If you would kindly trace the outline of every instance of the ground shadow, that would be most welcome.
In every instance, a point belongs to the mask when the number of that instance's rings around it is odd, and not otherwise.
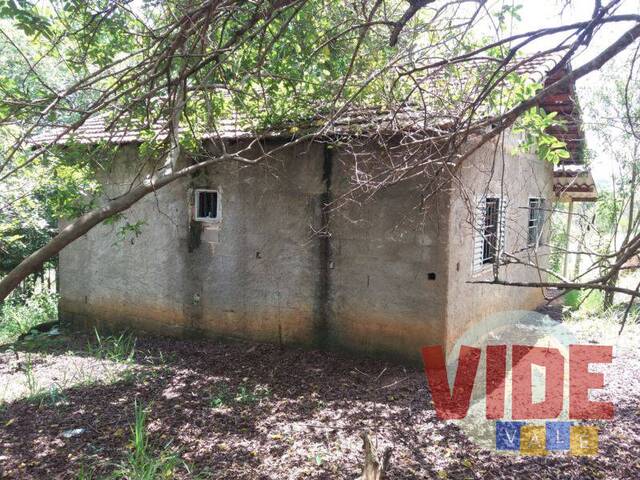
[[[582,459],[565,456],[549,458],[506,457],[478,449],[455,426],[439,421],[435,416],[422,370],[388,362],[333,353],[280,348],[273,345],[181,340],[147,337],[137,342],[133,373],[114,383],[75,386],[64,391],[64,400],[54,404],[21,400],[6,405],[0,415],[0,476],[8,478],[74,478],[83,465],[93,467],[97,476],[107,474],[129,453],[130,429],[134,416],[134,400],[148,407],[150,441],[157,450],[169,445],[204,478],[227,479],[279,479],[283,478],[352,479],[359,476],[362,458],[360,433],[371,430],[380,448],[394,447],[390,479],[441,478],[579,478],[624,478],[638,466],[632,463],[637,447],[629,438],[639,438],[637,423],[626,419],[623,425],[627,441],[610,438],[610,445],[617,448],[615,455],[628,463],[614,464],[604,456]],[[75,355],[88,354],[82,348],[87,339],[76,338],[67,345],[58,345],[49,353],[60,356],[70,351]],[[28,351],[46,353],[46,346],[14,346],[20,355]],[[67,439],[63,433],[78,429],[82,432]],[[181,478],[194,478],[184,471]]]

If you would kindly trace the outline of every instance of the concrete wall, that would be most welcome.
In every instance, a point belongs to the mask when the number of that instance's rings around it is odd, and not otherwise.
[[[448,274],[445,252],[449,237],[446,194],[419,209],[421,195],[416,185],[406,183],[385,189],[364,205],[351,204],[336,211],[321,206],[340,197],[348,188],[350,156],[314,143],[280,153],[274,161],[254,166],[222,163],[193,178],[181,180],[142,200],[126,213],[126,219],[114,225],[101,225],[65,249],[60,256],[61,315],[66,319],[80,324],[130,328],[180,335],[190,334],[248,338],[267,341],[344,348],[416,359],[421,345],[442,342],[445,331]],[[223,218],[217,223],[203,225],[190,220],[194,188],[211,188],[219,190]],[[126,190],[136,166],[135,147],[126,147],[102,180],[108,195]],[[139,236],[118,241],[117,233],[124,221],[132,222],[146,221]]]
[[[518,139],[514,136],[507,136],[504,143],[486,145],[469,159],[459,173],[459,179],[452,194],[451,211],[451,221],[449,227],[449,267],[447,297],[447,344],[451,345],[470,326],[496,313],[514,310],[535,309],[544,299],[541,289],[474,284],[468,282],[493,280],[492,264],[484,265],[480,271],[473,271],[474,229],[473,213],[479,199],[483,196],[504,196],[506,204],[505,252],[516,253],[524,261],[536,261],[543,266],[547,266],[549,253],[546,247],[535,250],[527,248],[528,204],[529,197],[544,197],[547,201],[547,207],[551,206],[553,199],[553,165],[541,161],[533,155],[514,154]],[[523,282],[535,282],[541,280],[534,268],[518,265],[502,266],[500,276],[503,280]],[[549,222],[546,223],[544,233],[549,235]]]
[[[188,221],[185,187],[185,182],[176,182],[147,197],[126,213],[126,222],[146,221],[140,237],[119,239],[117,233],[124,221],[113,224],[101,224],[63,250],[59,262],[60,313],[63,319],[88,324],[106,324],[125,327],[134,319],[138,328],[177,334],[183,333],[185,325],[183,308],[184,296],[183,282],[189,275],[189,266],[185,257],[172,253],[187,247]],[[128,188],[133,180],[132,171],[136,170],[136,148],[124,147],[108,172],[102,172],[100,180],[107,196],[114,196]]]
[[[332,308],[329,320],[331,336],[338,344],[372,352],[417,359],[423,345],[443,341],[446,312],[447,262],[445,254],[448,237],[448,195],[441,194],[420,208],[423,194],[420,183],[408,181],[382,189],[372,199],[361,204],[350,204],[330,213],[331,250],[330,289],[329,297]],[[339,199],[351,188],[348,181],[353,161],[352,157],[338,152],[333,159],[331,191],[334,199]]]

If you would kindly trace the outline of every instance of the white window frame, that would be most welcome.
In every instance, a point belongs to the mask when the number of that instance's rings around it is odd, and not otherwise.
[[[220,191],[216,189],[195,189],[194,194],[194,217],[195,221],[206,222],[211,223],[215,223],[220,221],[222,217],[221,198]],[[216,193],[216,218],[206,217],[202,217],[198,216],[198,208],[199,194],[202,193]]]
[[[544,197],[528,197],[527,214],[527,248],[538,248],[543,235],[545,219],[545,214],[546,202]],[[531,243],[531,229],[535,227],[535,241]],[[538,201],[538,206],[532,209],[532,201]],[[539,213],[532,219],[532,213],[536,209]],[[536,221],[535,225],[531,225],[532,220],[535,220]]]
[[[493,266],[496,262],[500,262],[506,243],[506,221],[508,201],[507,196],[496,194],[488,194],[485,196],[481,197],[477,203],[474,230],[474,236],[472,262],[472,269],[473,273],[480,273]],[[486,199],[498,199],[497,237],[498,243],[495,254],[494,261],[488,262],[484,262],[484,249],[485,237],[484,232],[486,220]]]

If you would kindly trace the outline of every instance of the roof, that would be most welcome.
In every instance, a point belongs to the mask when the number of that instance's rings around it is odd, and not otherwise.
[[[396,133],[403,129],[416,131],[434,129],[434,125],[430,123],[431,117],[416,109],[402,107],[392,112],[374,108],[360,108],[347,111],[337,119],[328,123],[321,117],[306,124],[293,124],[277,129],[263,131],[260,136],[267,137],[291,137],[296,132],[301,132],[329,124],[324,133],[330,135],[364,132],[370,133],[389,134]],[[106,116],[102,115],[90,118],[74,131],[66,134],[67,127],[59,126],[51,127],[31,138],[30,143],[34,145],[61,144],[75,143],[82,144],[94,144],[105,142],[116,144],[124,144],[142,142],[149,132],[156,135],[162,140],[168,135],[168,127],[166,123],[158,122],[149,127],[144,128],[114,126],[109,128],[110,123]],[[231,118],[219,119],[212,131],[201,134],[200,139],[219,138],[233,140],[255,138],[258,132],[250,128],[240,115],[235,115]]]
[[[399,105],[392,109],[356,107],[340,113],[338,118],[331,117],[331,112],[325,115],[318,111],[317,118],[309,120],[308,125],[290,125],[280,129],[259,132],[261,136],[276,137],[291,136],[293,131],[290,127],[296,127],[295,132],[322,127],[327,135],[365,132],[369,134],[387,134],[407,130],[432,130],[436,127],[452,123],[461,112],[475,99],[475,95],[467,99],[459,98],[452,102],[442,101],[442,89],[452,85],[457,94],[474,82],[494,81],[495,65],[502,65],[503,59],[483,57],[454,65],[458,68],[456,76],[449,69],[452,65],[444,61],[436,66],[428,69],[428,74],[417,81],[425,105]],[[101,114],[88,119],[71,133],[66,133],[70,125],[51,125],[44,127],[40,133],[31,139],[32,145],[64,144],[72,142],[83,144],[106,142],[117,144],[140,142],[151,132],[163,139],[168,134],[167,121],[156,121],[152,126],[132,123],[124,116],[116,122],[110,121],[105,114]],[[218,119],[211,131],[201,135],[201,139],[212,138],[235,139],[256,137],[258,132],[250,127],[246,117],[234,113],[227,118]],[[512,60],[508,66],[512,70],[541,82],[556,64],[559,57],[546,54],[536,54],[524,61],[520,59]]]
[[[555,93],[546,97],[540,102],[540,106],[547,112],[557,112],[557,119],[561,120],[562,125],[549,128],[548,132],[565,143],[570,157],[561,161],[554,169],[554,190],[558,199],[562,201],[595,201],[598,195],[596,186],[589,167],[584,161],[586,144],[581,112],[574,83],[570,83]],[[559,80],[567,71],[559,70],[546,77],[545,87]]]
[[[597,189],[589,167],[585,165],[561,165],[554,168],[554,191],[557,198],[561,201],[595,201],[598,197]]]
[[[585,137],[574,84],[569,84],[559,91],[544,98],[539,104],[546,112],[557,112],[557,117],[564,125],[552,127],[547,131],[566,143],[570,156],[554,168],[554,189],[559,199],[594,200],[598,196],[589,168],[584,162]],[[454,120],[454,112],[426,112],[424,108],[414,108],[403,106],[392,112],[374,108],[359,108],[344,112],[336,119],[318,117],[307,124],[286,126],[280,129],[265,131],[259,135],[266,138],[289,137],[311,128],[322,127],[325,135],[356,134],[365,132],[369,135],[387,135],[405,131],[430,131],[445,127],[445,123]],[[140,142],[150,132],[160,139],[166,138],[168,131],[166,123],[157,122],[145,128],[113,125],[103,114],[88,119],[72,133],[65,133],[69,127],[51,126],[30,140],[33,145],[64,144],[71,142],[82,144],[94,144],[101,143],[124,144]],[[520,73],[534,77],[548,86],[562,77],[568,71],[563,69],[554,70],[558,58],[547,55],[534,56],[533,60],[523,65],[515,65],[514,69]],[[216,138],[231,140],[255,138],[257,134],[240,115],[234,115],[229,118],[218,120],[214,129],[201,135],[202,140]],[[445,63],[430,79],[446,79]],[[452,78],[445,81],[465,83],[465,78]],[[496,59],[484,59],[485,64]],[[477,68],[474,62],[470,68]]]
[[[570,83],[555,93],[546,97],[540,102],[540,106],[547,112],[557,112],[556,118],[562,122],[562,125],[552,127],[547,131],[560,140],[566,143],[566,147],[570,154],[570,158],[563,161],[563,165],[576,165],[584,163],[584,159],[585,137],[583,129],[581,112],[575,89],[575,83]],[[550,85],[558,80],[568,72],[561,69],[546,77],[545,86]]]

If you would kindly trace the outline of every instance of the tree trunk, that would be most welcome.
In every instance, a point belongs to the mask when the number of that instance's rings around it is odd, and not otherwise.
[[[610,290],[605,292],[602,306],[604,311],[608,311],[613,307],[615,291],[614,290]],[[618,272],[616,271],[611,278],[606,284],[615,287],[618,279]]]
[[[111,201],[105,205],[78,218],[65,228],[46,245],[29,256],[0,281],[0,303],[4,300],[25,278],[39,269],[45,261],[56,255],[66,246],[90,230],[96,225],[115,214],[127,209],[146,195],[184,176],[208,165],[226,158],[238,158],[231,154],[225,154],[220,157],[203,162],[156,179],[152,179],[134,188],[126,194]],[[635,25],[597,56],[551,85],[540,91],[534,96],[522,102],[498,118],[489,123],[496,123],[495,127],[482,135],[474,145],[458,158],[456,169],[461,168],[463,162],[484,145],[512,126],[519,116],[538,103],[544,97],[555,92],[560,87],[583,77],[587,74],[599,69],[612,58],[619,54],[640,37],[640,25]],[[248,30],[248,26],[236,34],[237,39]],[[301,136],[293,143],[297,143],[308,136]],[[256,16],[256,22],[260,18]],[[186,74],[196,73],[193,71]],[[489,283],[500,283],[496,281]]]
[[[383,480],[388,469],[392,450],[391,448],[386,448],[381,459],[379,457],[371,439],[368,433],[363,433],[362,437],[364,445],[365,459],[362,474],[357,480]]]
[[[112,216],[127,209],[148,194],[159,189],[168,184],[199,169],[221,160],[221,158],[214,158],[201,163],[184,168],[174,173],[148,180],[136,186],[125,194],[108,202],[103,206],[79,217],[58,233],[52,240],[29,256],[4,277],[0,281],[0,303],[4,300],[24,279],[41,268],[44,262],[58,254],[66,246],[86,233],[99,223]]]

